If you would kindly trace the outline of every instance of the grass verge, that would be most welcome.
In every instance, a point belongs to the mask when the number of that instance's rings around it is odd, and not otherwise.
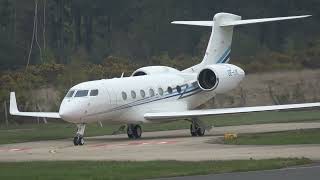
[[[118,179],[140,179],[153,178],[168,177],[181,176],[200,175],[218,173],[250,171],[272,169],[277,169],[292,166],[303,165],[311,163],[311,160],[303,158],[297,159],[281,159],[259,160],[246,160],[224,161],[187,162],[167,161],[132,162],[98,162],[86,161],[64,162],[24,162],[0,163],[0,179],[12,180],[29,179],[51,180],[56,179],[62,180],[67,179],[87,180]]]
[[[293,131],[279,132],[267,133],[247,134],[239,135],[237,139],[231,140],[224,140],[225,145],[226,144],[245,145],[280,145],[301,144],[320,144],[320,129],[312,129],[308,130],[299,130]]]
[[[60,139],[73,137],[76,129],[75,125],[66,123],[50,123],[46,124],[36,124],[14,125],[6,127],[3,124],[0,128],[0,144],[16,143],[23,142]],[[297,112],[267,112],[233,115],[225,115],[203,118],[202,120],[208,124],[216,127],[223,126],[245,125],[256,124],[275,123],[298,122],[320,122],[320,111],[299,111]],[[161,131],[166,130],[187,129],[190,127],[190,123],[186,121],[177,121],[172,123],[160,124],[147,124],[143,125],[143,131]],[[89,124],[86,129],[85,136],[90,136],[107,135],[119,128],[119,125],[111,125],[105,124],[102,129],[98,124]],[[36,122],[36,119],[30,119],[30,122]]]

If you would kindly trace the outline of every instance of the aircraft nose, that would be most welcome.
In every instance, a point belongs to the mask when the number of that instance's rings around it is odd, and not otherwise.
[[[71,119],[72,117],[72,112],[71,111],[66,109],[66,108],[61,107],[59,111],[60,117],[65,120]]]
[[[59,112],[60,117],[64,120],[68,122],[74,122],[78,121],[79,118],[76,110],[71,104],[66,104],[63,102],[60,107]]]

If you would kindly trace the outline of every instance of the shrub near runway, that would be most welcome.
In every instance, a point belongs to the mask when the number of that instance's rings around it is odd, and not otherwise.
[[[130,162],[100,162],[86,161],[64,162],[26,162],[0,163],[0,179],[10,180],[17,179],[42,179],[40,180],[57,179],[61,180],[68,179],[86,180],[113,179],[140,179],[166,177],[182,176],[219,173],[234,172],[259,170],[272,169],[276,169],[290,166],[301,165],[311,163],[310,160],[304,158],[302,159],[282,159],[260,160],[248,160],[226,161],[187,162],[169,161]]]
[[[299,130],[293,131],[279,132],[267,133],[247,134],[239,135],[238,139],[230,140],[224,140],[225,145],[226,144],[247,145],[280,145],[301,144],[320,144],[320,129],[312,129],[308,130]]]

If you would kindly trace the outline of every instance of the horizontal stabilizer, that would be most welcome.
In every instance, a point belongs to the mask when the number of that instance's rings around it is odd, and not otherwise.
[[[10,114],[13,115],[20,116],[37,117],[52,118],[59,119],[60,117],[59,113],[49,112],[20,112],[18,109],[16,101],[16,97],[14,92],[11,92],[10,95]]]
[[[214,21],[174,21],[170,23],[174,24],[189,25],[198,26],[202,26],[213,27],[214,23]]]
[[[210,116],[228,114],[248,113],[251,112],[259,112],[268,111],[283,110],[298,109],[305,108],[320,107],[320,103],[306,103],[304,104],[299,104],[279,105],[267,106],[245,107],[233,108],[217,109],[197,110],[193,110],[177,112],[172,112],[152,113],[148,113],[144,115],[145,119],[150,120],[163,120],[168,119],[166,120],[179,119],[192,118],[197,117]]]
[[[262,23],[268,22],[281,21],[286,20],[297,19],[311,17],[311,15],[305,15],[301,16],[295,16],[285,17],[269,18],[257,19],[243,20],[239,20],[227,22],[222,22],[220,25],[221,27],[234,26],[249,24]]]
[[[234,26],[250,24],[263,23],[269,22],[282,21],[287,20],[305,18],[313,16],[311,15],[305,15],[301,16],[292,16],[286,17],[268,18],[258,19],[240,20],[229,20],[226,22],[222,21],[219,26],[222,27]],[[189,25],[196,26],[200,26],[213,27],[215,22],[216,21],[173,21],[172,24]]]

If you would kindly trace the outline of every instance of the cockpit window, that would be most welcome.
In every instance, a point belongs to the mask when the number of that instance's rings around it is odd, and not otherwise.
[[[90,92],[90,96],[98,96],[98,90],[96,88],[95,90],[91,90]]]
[[[71,98],[73,95],[75,91],[73,90],[72,90],[68,92],[66,96],[66,98]]]
[[[87,90],[78,90],[75,95],[75,97],[83,97],[87,96],[89,91]]]

